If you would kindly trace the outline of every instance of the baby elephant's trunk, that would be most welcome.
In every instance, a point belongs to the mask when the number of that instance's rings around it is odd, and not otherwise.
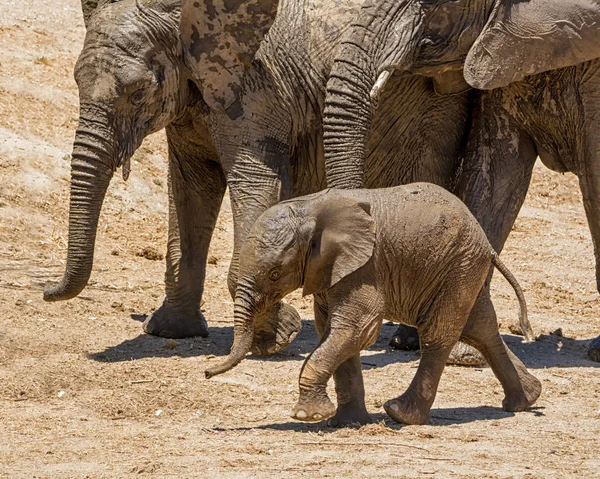
[[[205,375],[207,379],[219,374],[221,374],[231,369],[241,362],[252,347],[254,335],[254,327],[253,323],[254,317],[254,307],[251,306],[252,302],[241,298],[239,292],[237,293],[234,309],[234,342],[228,357],[220,364],[205,370]]]
[[[512,286],[518,299],[520,308],[519,319],[521,329],[526,340],[530,342],[535,340],[535,336],[527,315],[527,308],[525,298],[522,290],[517,280],[506,266],[502,263],[497,254],[493,251],[492,256],[492,262],[494,265]]]

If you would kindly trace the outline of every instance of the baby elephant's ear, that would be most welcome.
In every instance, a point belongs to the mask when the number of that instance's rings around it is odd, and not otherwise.
[[[372,257],[375,243],[375,224],[373,219],[370,215],[370,205],[345,198],[334,198],[319,203],[311,213],[315,218],[315,226],[313,231],[305,269],[303,295],[319,293],[333,286],[343,278],[361,268]]]
[[[542,72],[570,66],[600,57],[600,0],[496,0],[496,6],[487,24],[469,52],[464,65],[465,80],[473,87],[481,89],[490,89],[502,87],[531,75]]]

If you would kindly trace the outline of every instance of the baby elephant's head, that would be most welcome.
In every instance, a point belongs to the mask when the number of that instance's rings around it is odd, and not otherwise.
[[[206,376],[211,377],[226,371],[237,365],[251,349],[254,336],[254,323],[255,317],[282,299],[286,295],[303,285],[303,295],[318,293],[326,290],[364,265],[372,257],[375,241],[375,227],[368,204],[344,197],[333,190],[281,203],[267,210],[254,224],[241,251],[238,282],[234,307],[234,343],[228,358],[221,364],[206,371]]]

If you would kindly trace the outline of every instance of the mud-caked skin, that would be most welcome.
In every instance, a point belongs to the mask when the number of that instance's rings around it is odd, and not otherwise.
[[[400,72],[421,75],[430,79],[441,96],[473,88],[472,123],[461,173],[455,192],[467,205],[482,226],[495,250],[500,252],[510,232],[527,193],[534,163],[538,156],[549,169],[577,174],[594,247],[597,285],[600,290],[600,4],[596,0],[367,0],[338,50],[328,83],[324,118],[325,158],[328,187],[359,188],[364,186],[367,136],[373,134],[372,120],[383,106],[382,95],[396,87],[387,79]],[[487,285],[473,308],[473,316],[495,316]],[[413,342],[410,335],[400,330],[401,337],[393,338],[392,345],[406,346]],[[600,358],[599,340],[591,342],[589,358]]]
[[[209,333],[199,307],[203,292],[208,247],[226,186],[230,193],[234,225],[234,248],[228,283],[232,296],[236,291],[240,248],[251,225],[262,212],[279,201],[323,189],[325,182],[321,121],[327,78],[340,42],[364,0],[314,0],[197,0],[82,0],[87,35],[75,71],[80,97],[80,118],[73,149],[69,242],[66,270],[62,282],[44,293],[50,301],[73,298],[85,287],[91,273],[98,216],[111,176],[120,165],[127,176],[131,156],[146,135],[166,126],[169,149],[169,221],[165,301],[144,323],[145,331],[159,336],[182,337]],[[428,78],[392,76],[390,94],[383,93],[367,155],[366,186],[381,187],[417,181],[428,181],[450,188],[454,183],[466,139],[469,93],[449,97],[437,96]],[[302,321],[292,306],[278,304],[258,318],[253,351],[270,354],[286,346],[296,335]]]
[[[384,318],[417,327],[420,339],[422,355],[416,375],[406,393],[385,403],[385,411],[396,421],[411,424],[427,424],[442,371],[452,349],[460,338],[481,352],[502,384],[505,394],[502,406],[506,411],[522,411],[535,402],[541,391],[541,384],[507,348],[499,334],[495,316],[468,317],[493,264],[515,288],[521,308],[521,327],[529,339],[534,337],[527,319],[524,298],[517,281],[500,261],[474,217],[459,199],[440,187],[425,182],[392,188],[365,190],[329,190],[281,203],[267,210],[254,224],[242,249],[234,312],[234,343],[227,360],[206,372],[207,377],[227,371],[240,362],[252,347],[255,316],[301,286],[304,294],[315,294],[315,323],[321,342],[304,363],[299,378],[300,396],[292,415],[300,421],[317,421],[329,418],[332,426],[370,423],[364,400],[364,391],[359,352],[376,341]],[[332,375],[335,381],[337,409],[327,395],[326,386]]]

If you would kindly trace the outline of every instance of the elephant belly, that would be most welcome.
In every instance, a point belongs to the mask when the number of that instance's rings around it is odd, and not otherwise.
[[[373,129],[368,142],[368,157],[366,163],[366,186],[370,188],[375,187],[387,187],[419,181],[435,183],[450,190],[455,179],[466,140],[469,100],[469,93],[447,96],[435,94],[431,80],[420,76],[403,77],[394,75],[380,98],[379,106],[373,122]]]

